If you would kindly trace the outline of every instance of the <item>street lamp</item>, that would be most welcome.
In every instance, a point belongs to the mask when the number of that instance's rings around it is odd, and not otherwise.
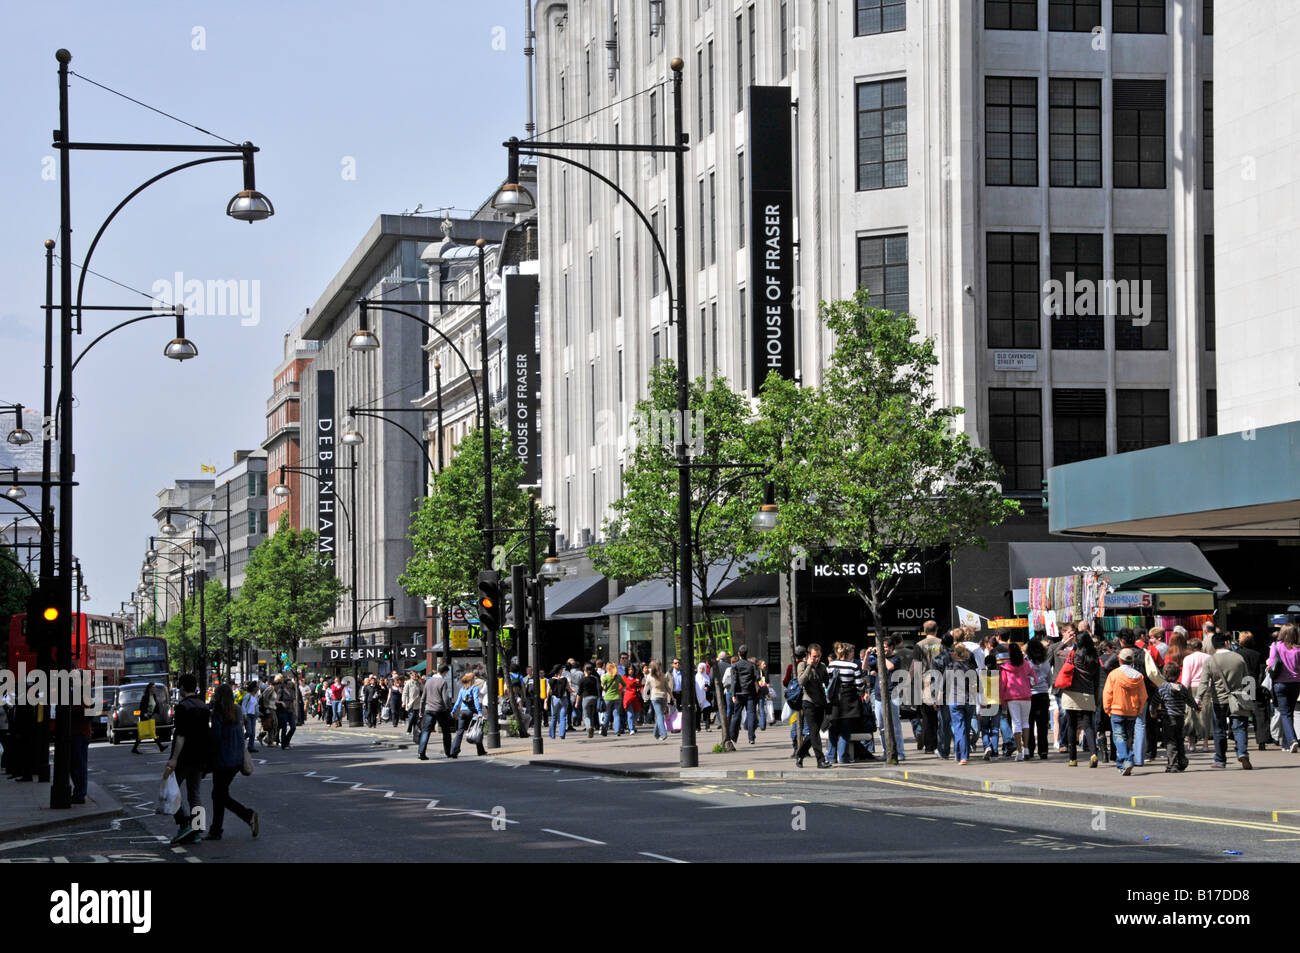
[[[17,446],[24,446],[30,444],[33,439],[32,434],[23,427],[23,404],[16,404],[13,408],[15,412],[15,425],[6,438],[9,444]]]
[[[25,498],[27,494],[24,488],[18,482],[18,467],[12,468],[13,476],[13,483],[5,492],[5,497],[13,501],[17,501]],[[17,538],[15,535],[15,542]]]
[[[199,353],[196,345],[185,336],[184,315],[184,306],[177,304],[174,309],[176,324],[175,338],[166,345],[163,352],[165,356],[179,362],[196,357]]]
[[[356,427],[355,421],[350,418],[345,423],[345,429],[341,439],[342,444],[348,446],[360,446],[364,444],[365,440],[364,436]]]

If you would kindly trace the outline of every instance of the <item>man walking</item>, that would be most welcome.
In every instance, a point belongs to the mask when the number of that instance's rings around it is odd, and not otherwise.
[[[295,679],[291,677],[287,678],[277,677],[277,709],[279,737],[279,743],[282,750],[289,750],[290,742],[296,730],[296,716],[299,700]]]
[[[257,753],[258,749],[254,747],[258,724],[260,703],[257,680],[252,680],[246,685],[246,690],[241,699],[240,704],[245,720],[245,733],[247,737],[247,746],[250,753]]]
[[[1125,647],[1119,652],[1118,659],[1120,664],[1106,679],[1103,695],[1103,710],[1110,718],[1117,752],[1116,767],[1124,776],[1131,775],[1135,762],[1134,748],[1136,723],[1139,715],[1144,711],[1147,700],[1146,684],[1142,673],[1134,667],[1135,651],[1132,647]]]
[[[439,666],[437,674],[430,676],[423,684],[421,709],[420,732],[417,753],[418,760],[428,760],[426,753],[427,743],[435,725],[439,728],[442,734],[442,741],[445,755],[450,758],[452,721],[450,713],[452,705],[452,698],[448,679],[449,665],[444,663]]]
[[[1211,637],[1214,652],[1204,664],[1199,699],[1203,706],[1207,701],[1213,704],[1211,724],[1214,746],[1213,768],[1226,769],[1227,734],[1230,723],[1235,743],[1237,758],[1242,768],[1249,770],[1253,767],[1249,759],[1246,728],[1254,709],[1253,690],[1247,687],[1248,672],[1246,662],[1236,653],[1227,648],[1227,636],[1216,630]]]
[[[814,642],[808,646],[807,660],[799,665],[797,676],[798,682],[803,689],[802,702],[802,714],[808,732],[796,750],[796,765],[801,768],[803,764],[803,759],[811,747],[815,754],[818,768],[829,768],[831,764],[825,759],[821,745],[820,734],[827,707],[825,688],[827,676],[826,666],[821,663],[821,646]]]
[[[742,709],[747,720],[748,741],[752,746],[756,741],[757,717],[756,707],[758,688],[758,669],[748,658],[748,646],[743,644],[737,648],[738,660],[731,666],[732,706],[729,729],[729,736],[733,739],[738,739]]]
[[[197,839],[204,826],[194,815],[195,808],[202,810],[200,787],[202,774],[207,765],[209,721],[209,710],[197,693],[197,680],[193,674],[187,672],[181,676],[178,683],[182,698],[175,708],[171,756],[164,770],[164,778],[174,773],[182,795],[181,805],[174,816],[178,831],[169,843],[173,846],[191,843]]]

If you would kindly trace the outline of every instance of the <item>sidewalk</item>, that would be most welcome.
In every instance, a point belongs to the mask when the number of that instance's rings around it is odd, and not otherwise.
[[[83,805],[74,805],[68,809],[53,810],[49,807],[50,785],[36,781],[21,783],[9,780],[0,780],[0,841],[11,840],[21,836],[89,821],[119,817],[125,813],[120,803],[99,785],[92,781],[88,785],[87,802]]]

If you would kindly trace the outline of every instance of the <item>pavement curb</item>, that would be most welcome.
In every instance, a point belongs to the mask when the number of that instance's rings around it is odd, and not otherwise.
[[[91,821],[104,820],[124,816],[126,812],[119,802],[103,788],[95,782],[89,782],[87,792],[89,801],[94,801],[97,809],[73,814],[52,815],[47,819],[16,827],[0,826],[0,842],[12,840],[32,834]],[[46,812],[54,809],[41,808]]]
[[[953,790],[1027,797],[1105,808],[1150,809],[1187,816],[1275,823],[1284,829],[1289,816],[1278,817],[1282,810],[1204,803],[1161,796],[1087,790],[1030,783],[960,776],[906,768],[876,768],[850,774],[840,771],[813,773],[807,770],[692,768],[632,768],[536,758],[527,760],[529,765],[633,778],[679,781],[702,780],[797,780],[808,783],[841,783],[857,779],[867,780],[875,778],[919,784],[928,784]]]

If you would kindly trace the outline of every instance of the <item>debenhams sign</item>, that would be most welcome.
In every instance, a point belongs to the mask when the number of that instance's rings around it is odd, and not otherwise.
[[[795,347],[792,141],[791,104],[789,87],[750,86],[748,90],[749,143],[756,144],[747,151],[749,190],[751,269],[750,291],[752,331],[753,394],[757,394],[768,373],[774,371],[788,379],[795,376]]]

